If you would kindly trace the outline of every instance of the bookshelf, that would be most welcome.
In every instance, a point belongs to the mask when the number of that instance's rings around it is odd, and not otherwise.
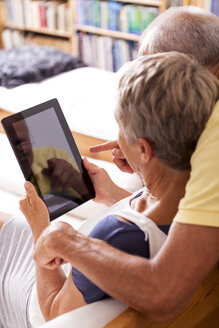
[[[73,27],[73,30],[87,33],[110,37],[114,38],[121,39],[129,41],[133,41],[138,42],[139,40],[139,36],[134,34],[130,33],[123,32],[110,30],[98,27],[93,26],[89,26],[77,24],[76,23]]]
[[[23,26],[16,24],[8,22],[4,24],[5,29],[6,28],[13,29],[25,32],[30,32],[34,33],[43,34],[50,36],[59,37],[69,39],[71,38],[72,34],[69,30],[69,32],[56,29],[46,28],[41,28],[33,27]]]
[[[53,46],[77,56],[79,56],[89,65],[115,71],[126,61],[135,58],[137,51],[137,46],[141,33],[146,27],[158,14],[163,12],[169,5],[196,5],[211,10],[214,3],[219,0],[113,0],[54,0],[48,1],[44,0],[40,1],[34,0],[0,0],[0,33],[4,26],[5,31],[3,38],[9,39],[9,45],[14,42],[16,46],[20,43],[30,44],[34,43]],[[7,18],[7,22],[3,23],[1,12],[6,6]],[[116,58],[121,55],[116,63]],[[108,58],[110,53],[112,58]]]
[[[4,4],[3,0],[0,0],[0,48],[3,48],[3,44],[1,36],[2,36],[2,31],[3,33],[5,23],[6,21],[6,17],[5,2]]]
[[[77,42],[75,49],[75,53],[81,57],[83,61],[89,65],[112,71],[116,71],[126,62],[133,59],[137,56],[137,49],[141,33],[157,15],[166,9],[167,4],[166,0],[136,0],[98,1],[93,0],[93,6],[89,4],[86,0],[73,0],[72,3],[75,14],[73,29],[73,33]]]
[[[83,23],[77,23],[77,3],[79,0],[65,0],[65,2],[61,1],[50,1],[50,3],[56,4],[59,12],[60,6],[63,10],[63,4],[65,5],[68,11],[68,16],[64,17],[69,21],[67,29],[59,28],[54,28],[43,26],[42,19],[36,24],[36,6],[42,6],[42,3],[45,3],[46,10],[48,11],[48,2],[44,1],[28,0],[0,0],[5,2],[8,19],[3,27],[12,33],[14,39],[18,38],[23,43],[26,38],[29,44],[31,37],[36,43],[40,43],[44,38],[46,43],[51,38],[50,45],[53,41],[55,46],[62,44],[68,45],[68,51],[74,55],[79,55],[79,39],[80,41],[79,33],[90,35],[94,35],[102,37],[106,37],[119,40],[138,42],[139,40],[139,35],[125,31],[113,30],[106,27],[88,25]],[[131,5],[134,6],[150,7],[157,8],[158,12],[162,12],[166,7],[166,0],[117,0],[113,2],[119,3],[123,6]],[[98,0],[80,0],[82,2],[98,4]],[[40,8],[42,16],[45,16],[45,9]],[[101,2],[109,3],[113,1],[108,0],[104,0]],[[29,14],[32,18],[28,18]]]
[[[4,2],[5,4],[7,16],[7,21],[4,25],[4,29],[8,31],[5,36],[8,42],[5,42],[7,49],[14,45],[36,43],[36,44],[49,45],[74,54],[73,43],[73,38],[72,27],[73,23],[72,16],[72,0],[45,1],[27,0],[0,0]]]

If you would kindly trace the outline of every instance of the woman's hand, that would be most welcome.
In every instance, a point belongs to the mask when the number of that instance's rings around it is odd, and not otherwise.
[[[120,200],[131,195],[129,192],[121,188],[114,183],[111,179],[108,174],[104,169],[99,167],[94,164],[89,162],[85,157],[83,160],[84,165],[87,170],[90,177],[93,183],[96,195],[94,201],[105,204],[105,205],[110,206]]]
[[[26,192],[26,197],[22,200],[20,202],[20,209],[26,218],[29,224],[33,234],[34,240],[34,242],[36,242],[43,230],[50,225],[49,213],[47,207],[43,201],[38,195],[33,185],[28,180],[24,185]]]
[[[128,173],[134,173],[133,169],[131,168],[126,159],[124,155],[117,142],[118,141],[110,141],[94,146],[90,147],[90,151],[94,153],[111,150],[112,152],[113,157],[113,161],[121,171]]]

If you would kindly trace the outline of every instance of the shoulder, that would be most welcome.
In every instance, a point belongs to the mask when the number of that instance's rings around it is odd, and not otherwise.
[[[142,232],[135,224],[131,224],[126,220],[121,219],[119,216],[113,215],[108,215],[96,224],[96,225],[92,230],[90,234],[91,237],[96,237],[101,236],[108,239],[112,238],[115,235],[126,233],[135,232],[141,233]]]
[[[219,208],[219,177],[218,173],[219,169],[219,151],[218,153],[219,145],[219,101],[218,101],[209,119],[203,132],[198,141],[196,149],[191,159],[191,167],[192,169],[189,181],[186,186],[186,193],[179,205],[179,211],[173,221],[184,223],[196,224],[210,226],[219,226],[218,214]]]
[[[145,235],[143,231],[138,227],[134,224],[127,223],[126,221],[120,221],[117,217],[113,215],[109,215],[103,219],[94,227],[89,236],[95,238],[103,240],[115,247],[126,252],[137,255],[147,257],[149,256],[149,245],[148,241],[145,241]]]

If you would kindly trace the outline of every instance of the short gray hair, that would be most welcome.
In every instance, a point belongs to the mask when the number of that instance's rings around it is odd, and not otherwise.
[[[181,170],[190,169],[190,158],[195,149],[197,141],[203,130],[215,104],[219,96],[219,83],[215,76],[206,68],[198,64],[195,60],[184,54],[176,52],[170,52],[140,57],[126,65],[126,69],[122,68],[122,74],[119,81],[119,99],[116,114],[127,140],[131,144],[135,144],[139,138],[144,138],[149,141],[152,146],[155,156],[172,168]]]
[[[219,18],[208,12],[199,8],[191,6],[184,6],[182,7],[174,7],[167,10],[156,18],[143,33],[141,39],[140,44],[139,55],[152,54],[161,52],[176,51],[194,56],[194,57],[200,64],[211,67],[219,63]]]

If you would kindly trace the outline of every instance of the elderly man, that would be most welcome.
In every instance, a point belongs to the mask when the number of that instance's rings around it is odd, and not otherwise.
[[[60,265],[59,261],[54,258],[62,256],[62,251],[51,242],[60,232],[65,236],[62,240],[71,241],[70,249],[72,254],[70,262],[97,285],[109,294],[130,306],[140,311],[147,312],[153,318],[160,321],[167,320],[179,313],[186,305],[197,287],[217,262],[219,251],[219,223],[218,219],[219,209],[219,179],[218,175],[219,151],[219,104],[217,104],[199,141],[191,162],[192,170],[191,176],[187,186],[185,198],[181,201],[178,212],[171,227],[167,241],[157,255],[151,260],[129,255],[113,248],[104,242],[85,237],[77,232],[68,229],[65,224],[60,224],[55,228],[46,230],[39,241],[36,256],[36,260],[40,259],[40,254],[45,251],[43,244],[47,240],[47,251],[44,255],[44,261],[39,260],[40,264],[46,267]],[[154,21],[145,32],[139,51],[139,55],[174,50],[193,55],[199,62],[206,66],[218,77],[219,73],[219,20],[215,16],[194,8],[178,8],[168,10]],[[102,173],[98,168],[86,166],[95,183]],[[122,196],[113,192],[114,202]],[[104,148],[112,148],[109,144]],[[117,154],[117,147],[113,152]],[[131,171],[129,165],[127,170]]]

